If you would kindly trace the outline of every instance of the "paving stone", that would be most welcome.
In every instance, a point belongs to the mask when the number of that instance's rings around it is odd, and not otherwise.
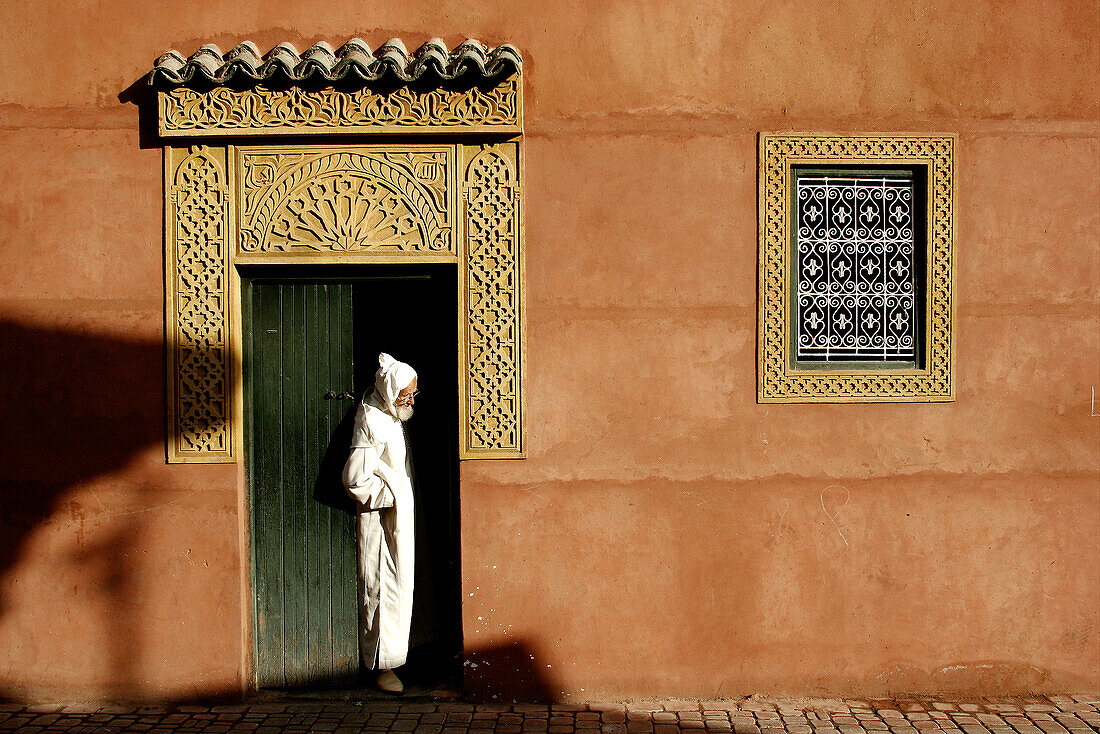
[[[968,734],[990,734],[987,728],[979,724],[966,723],[961,725],[962,730]]]
[[[1060,724],[1052,720],[1044,720],[1040,721],[1036,721],[1037,726],[1048,734],[1066,734],[1067,729]]]
[[[1060,713],[1056,715],[1058,720],[1064,727],[1070,731],[1091,731],[1092,729],[1087,723],[1073,714]]]
[[[42,734],[147,732],[151,734],[220,734],[230,732],[254,734],[306,734],[310,732],[344,734],[385,734],[392,732],[419,734],[563,734],[579,731],[589,734],[667,734],[710,731],[740,734],[1021,734],[1083,734],[1100,729],[1100,717],[1093,696],[1067,696],[973,699],[927,698],[848,700],[751,699],[693,702],[684,701],[578,704],[473,705],[463,702],[382,701],[317,703],[305,702],[131,707],[64,706],[49,704],[28,708],[20,704],[0,704],[0,731],[38,732]]]

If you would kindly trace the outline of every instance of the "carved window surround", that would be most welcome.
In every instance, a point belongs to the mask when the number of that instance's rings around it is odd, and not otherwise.
[[[459,266],[458,310],[461,315],[460,458],[467,459],[524,457],[524,314],[522,232],[522,77],[518,66],[509,74],[462,85],[365,84],[353,89],[254,86],[246,89],[173,87],[156,91],[160,133],[164,140],[166,320],[168,347],[168,461],[175,464],[236,462],[241,447],[240,280],[236,266],[250,264],[389,263],[455,263]],[[393,136],[405,133],[432,133],[411,143]],[[301,135],[322,133],[327,137],[315,145]]]
[[[762,403],[805,402],[942,402],[954,400],[954,220],[955,200],[954,167],[955,136],[948,134],[924,135],[891,134],[848,136],[817,134],[777,133],[759,136],[759,292],[758,339],[758,401]],[[904,369],[890,364],[838,364],[823,368],[805,367],[792,358],[792,303],[793,281],[792,232],[794,167],[834,168],[847,170],[877,167],[903,167],[918,171],[926,186],[919,193],[925,209],[913,213],[923,221],[924,241],[916,243],[924,261],[918,262],[924,291],[917,300],[923,338],[916,344],[921,363]]]

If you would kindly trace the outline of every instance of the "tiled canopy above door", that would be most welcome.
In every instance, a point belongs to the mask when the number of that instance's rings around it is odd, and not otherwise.
[[[157,96],[158,131],[165,149],[166,328],[168,339],[168,461],[204,463],[236,461],[240,444],[240,357],[238,265],[435,262],[459,264],[458,310],[461,315],[460,436],[462,459],[524,457],[524,353],[522,227],[522,63],[518,50],[507,44],[491,48],[469,39],[452,50],[436,39],[410,53],[395,39],[373,50],[356,38],[336,50],[322,42],[299,54],[290,44],[280,44],[262,56],[252,43],[242,43],[226,54],[209,44],[187,58],[173,50],[161,56],[148,76]],[[407,143],[393,137],[407,132],[426,136]],[[326,135],[313,144],[308,135]]]

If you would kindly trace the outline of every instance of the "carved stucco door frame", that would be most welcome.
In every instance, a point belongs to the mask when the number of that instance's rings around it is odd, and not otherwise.
[[[164,143],[166,320],[168,381],[168,463],[234,463],[242,454],[241,306],[239,265],[266,264],[456,263],[458,267],[460,451],[461,459],[521,458],[525,456],[522,102],[521,74],[517,72],[491,84],[412,91],[408,86],[384,91],[253,87],[241,90],[217,87],[203,91],[182,86],[158,91],[159,133]]]

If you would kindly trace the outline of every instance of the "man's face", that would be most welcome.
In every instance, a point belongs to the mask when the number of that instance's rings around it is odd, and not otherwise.
[[[414,412],[415,395],[418,391],[417,386],[417,380],[415,377],[409,385],[400,391],[394,401],[394,405],[396,410],[398,419],[403,422],[409,420],[412,416]]]

